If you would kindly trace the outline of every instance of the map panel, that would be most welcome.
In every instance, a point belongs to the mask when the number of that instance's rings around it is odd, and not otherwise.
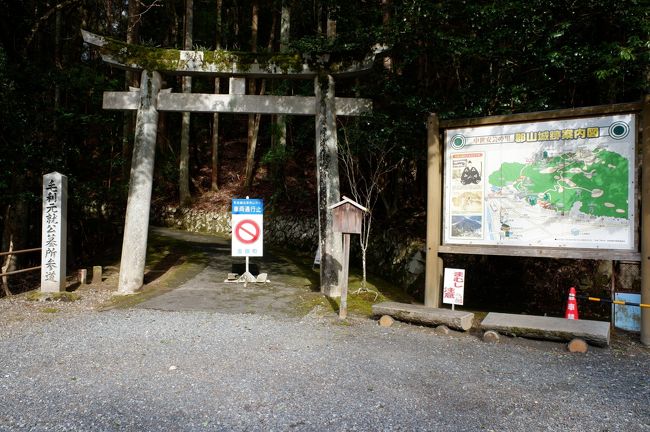
[[[635,250],[635,202],[634,198],[636,118],[632,114],[468,128],[446,130],[445,135],[445,165],[444,244],[506,245],[513,246],[582,248]]]

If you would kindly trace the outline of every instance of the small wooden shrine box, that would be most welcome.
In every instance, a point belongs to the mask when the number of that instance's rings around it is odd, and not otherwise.
[[[363,216],[363,212],[368,212],[368,209],[362,206],[358,203],[344,196],[343,195],[343,200],[330,206],[333,216],[333,231],[350,234],[360,234]]]

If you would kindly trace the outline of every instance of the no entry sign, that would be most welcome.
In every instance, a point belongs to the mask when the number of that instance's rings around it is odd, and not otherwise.
[[[232,199],[232,256],[263,256],[263,200],[259,199]]]
[[[257,222],[251,219],[245,219],[238,222],[233,231],[234,235],[238,241],[244,244],[252,244],[256,242],[259,238],[261,234],[261,229]]]

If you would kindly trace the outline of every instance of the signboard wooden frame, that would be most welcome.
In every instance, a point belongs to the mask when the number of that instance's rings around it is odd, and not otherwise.
[[[612,260],[641,262],[642,301],[650,301],[650,185],[650,169],[641,170],[642,179],[636,182],[635,196],[640,203],[635,222],[635,226],[638,233],[636,242],[637,250],[631,251],[570,249],[560,248],[541,248],[458,245],[442,245],[442,194],[444,154],[440,134],[441,129],[558,119],[563,119],[626,113],[637,114],[637,135],[640,126],[642,133],[641,138],[637,140],[637,170],[642,166],[650,167],[650,94],[643,101],[639,102],[551,111],[443,121],[439,121],[436,114],[431,114],[427,122],[428,134],[428,181],[427,204],[427,251],[425,279],[425,306],[440,307],[440,292],[443,265],[438,253],[452,253],[543,257]],[[642,318],[641,342],[650,346],[650,310]],[[636,171],[637,179],[640,171]]]

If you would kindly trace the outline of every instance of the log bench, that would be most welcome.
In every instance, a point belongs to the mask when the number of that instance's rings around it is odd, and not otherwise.
[[[567,342],[575,338],[581,338],[591,345],[600,346],[608,346],[610,342],[610,322],[587,320],[572,320],[554,317],[498,313],[490,312],[481,323],[481,328],[485,331],[492,330],[507,335],[538,339],[552,340],[556,341]]]
[[[469,330],[472,326],[474,314],[470,312],[455,310],[434,308],[421,305],[409,304],[394,302],[382,302],[372,306],[372,311],[374,316],[388,315],[398,320],[415,323],[429,325],[445,325],[450,328],[465,331]]]

